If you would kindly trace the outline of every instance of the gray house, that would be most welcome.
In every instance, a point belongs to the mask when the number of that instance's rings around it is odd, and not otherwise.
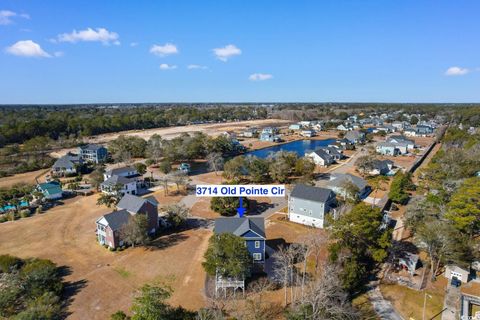
[[[104,147],[100,145],[94,144],[87,144],[89,145],[80,146],[78,151],[83,161],[88,162],[94,163],[96,164],[105,162],[107,159],[107,149]]]
[[[364,199],[371,192],[371,188],[365,180],[357,176],[349,174],[345,174],[335,173],[330,176],[330,181],[327,183],[326,188],[330,189],[337,194],[345,198],[348,194],[347,189],[348,185],[354,185],[358,190],[357,194],[360,199]]]
[[[53,176],[62,176],[73,175],[77,173],[77,169],[83,162],[83,161],[80,155],[72,154],[73,153],[68,153],[55,161],[51,171]]]
[[[301,184],[297,184],[294,188],[289,196],[288,205],[288,215],[290,221],[318,228],[323,228],[326,214],[331,211],[336,204],[336,200],[334,192],[332,190],[323,188],[309,186]]]
[[[363,143],[365,142],[366,137],[365,133],[358,130],[351,130],[353,131],[348,131],[345,135],[345,139],[346,139],[352,143],[354,144]]]

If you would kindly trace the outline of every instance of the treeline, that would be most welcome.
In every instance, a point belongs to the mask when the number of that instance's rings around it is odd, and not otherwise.
[[[435,155],[427,167],[421,170],[419,178],[420,179],[419,194],[412,199],[407,208],[405,223],[413,232],[418,245],[427,252],[430,262],[431,278],[435,278],[442,266],[453,263],[465,267],[469,267],[470,263],[478,258],[478,235],[480,235],[480,177],[476,176],[480,165],[480,136],[476,134],[471,134],[464,130],[453,127],[448,129],[442,141],[442,148]]]
[[[114,108],[76,107],[24,107],[10,108],[6,107],[0,108],[0,147],[6,144],[21,143],[37,136],[45,136],[55,140],[61,137],[70,138],[136,129],[146,129],[179,125],[201,122],[213,122],[258,119],[266,118],[267,114],[265,108],[252,106],[220,106],[196,107],[177,106],[169,108],[154,106],[141,106],[134,108]]]

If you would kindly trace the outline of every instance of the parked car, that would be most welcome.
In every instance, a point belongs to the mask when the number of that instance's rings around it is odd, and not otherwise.
[[[185,163],[181,163],[178,169],[178,170],[183,172],[187,174],[190,173],[191,168],[190,165],[191,164]]]
[[[458,278],[454,277],[452,277],[451,281],[451,285],[454,287],[459,287],[461,286],[461,282]]]

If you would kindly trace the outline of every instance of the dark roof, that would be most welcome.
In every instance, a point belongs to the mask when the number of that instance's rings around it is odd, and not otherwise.
[[[114,211],[103,216],[112,230],[118,230],[120,229],[127,224],[131,216],[131,214],[126,210],[117,210],[119,211]]]
[[[109,170],[106,173],[109,175],[119,175],[125,173],[135,171],[136,173],[136,169],[132,167],[128,166],[124,167],[118,168],[116,168]]]
[[[265,233],[265,229],[264,218],[255,218],[225,217],[215,219],[215,224],[214,231],[216,234],[227,233],[231,233],[237,236],[241,236],[250,230],[257,234],[264,239],[266,238]]]
[[[399,143],[405,143],[414,144],[414,141],[413,141],[402,135],[393,135],[389,137],[388,137],[386,141],[389,142],[395,141]]]
[[[151,201],[153,200],[148,198],[143,198],[133,195],[129,194],[125,194],[116,206],[120,209],[124,209],[132,213],[138,213],[139,211],[146,202],[151,202],[154,206],[158,204],[155,199],[155,202]]]
[[[329,199],[333,193],[332,190],[324,188],[309,186],[302,184],[296,184],[290,195],[291,197],[308,200],[312,201],[325,203]]]
[[[324,150],[326,149],[320,148],[313,151],[313,152],[323,159],[327,161],[329,161],[333,162],[333,157]]]
[[[121,176],[115,175],[113,175],[102,183],[103,185],[107,185],[114,186],[118,184],[123,185],[127,184],[133,181],[135,181],[135,179],[132,179]]]

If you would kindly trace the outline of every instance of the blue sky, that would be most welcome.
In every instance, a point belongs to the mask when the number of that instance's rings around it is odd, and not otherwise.
[[[480,1],[365,0],[295,1],[235,1],[40,1],[2,0],[0,4],[0,103],[179,102],[254,102],[258,101],[287,102],[320,101],[399,102],[480,102]]]

